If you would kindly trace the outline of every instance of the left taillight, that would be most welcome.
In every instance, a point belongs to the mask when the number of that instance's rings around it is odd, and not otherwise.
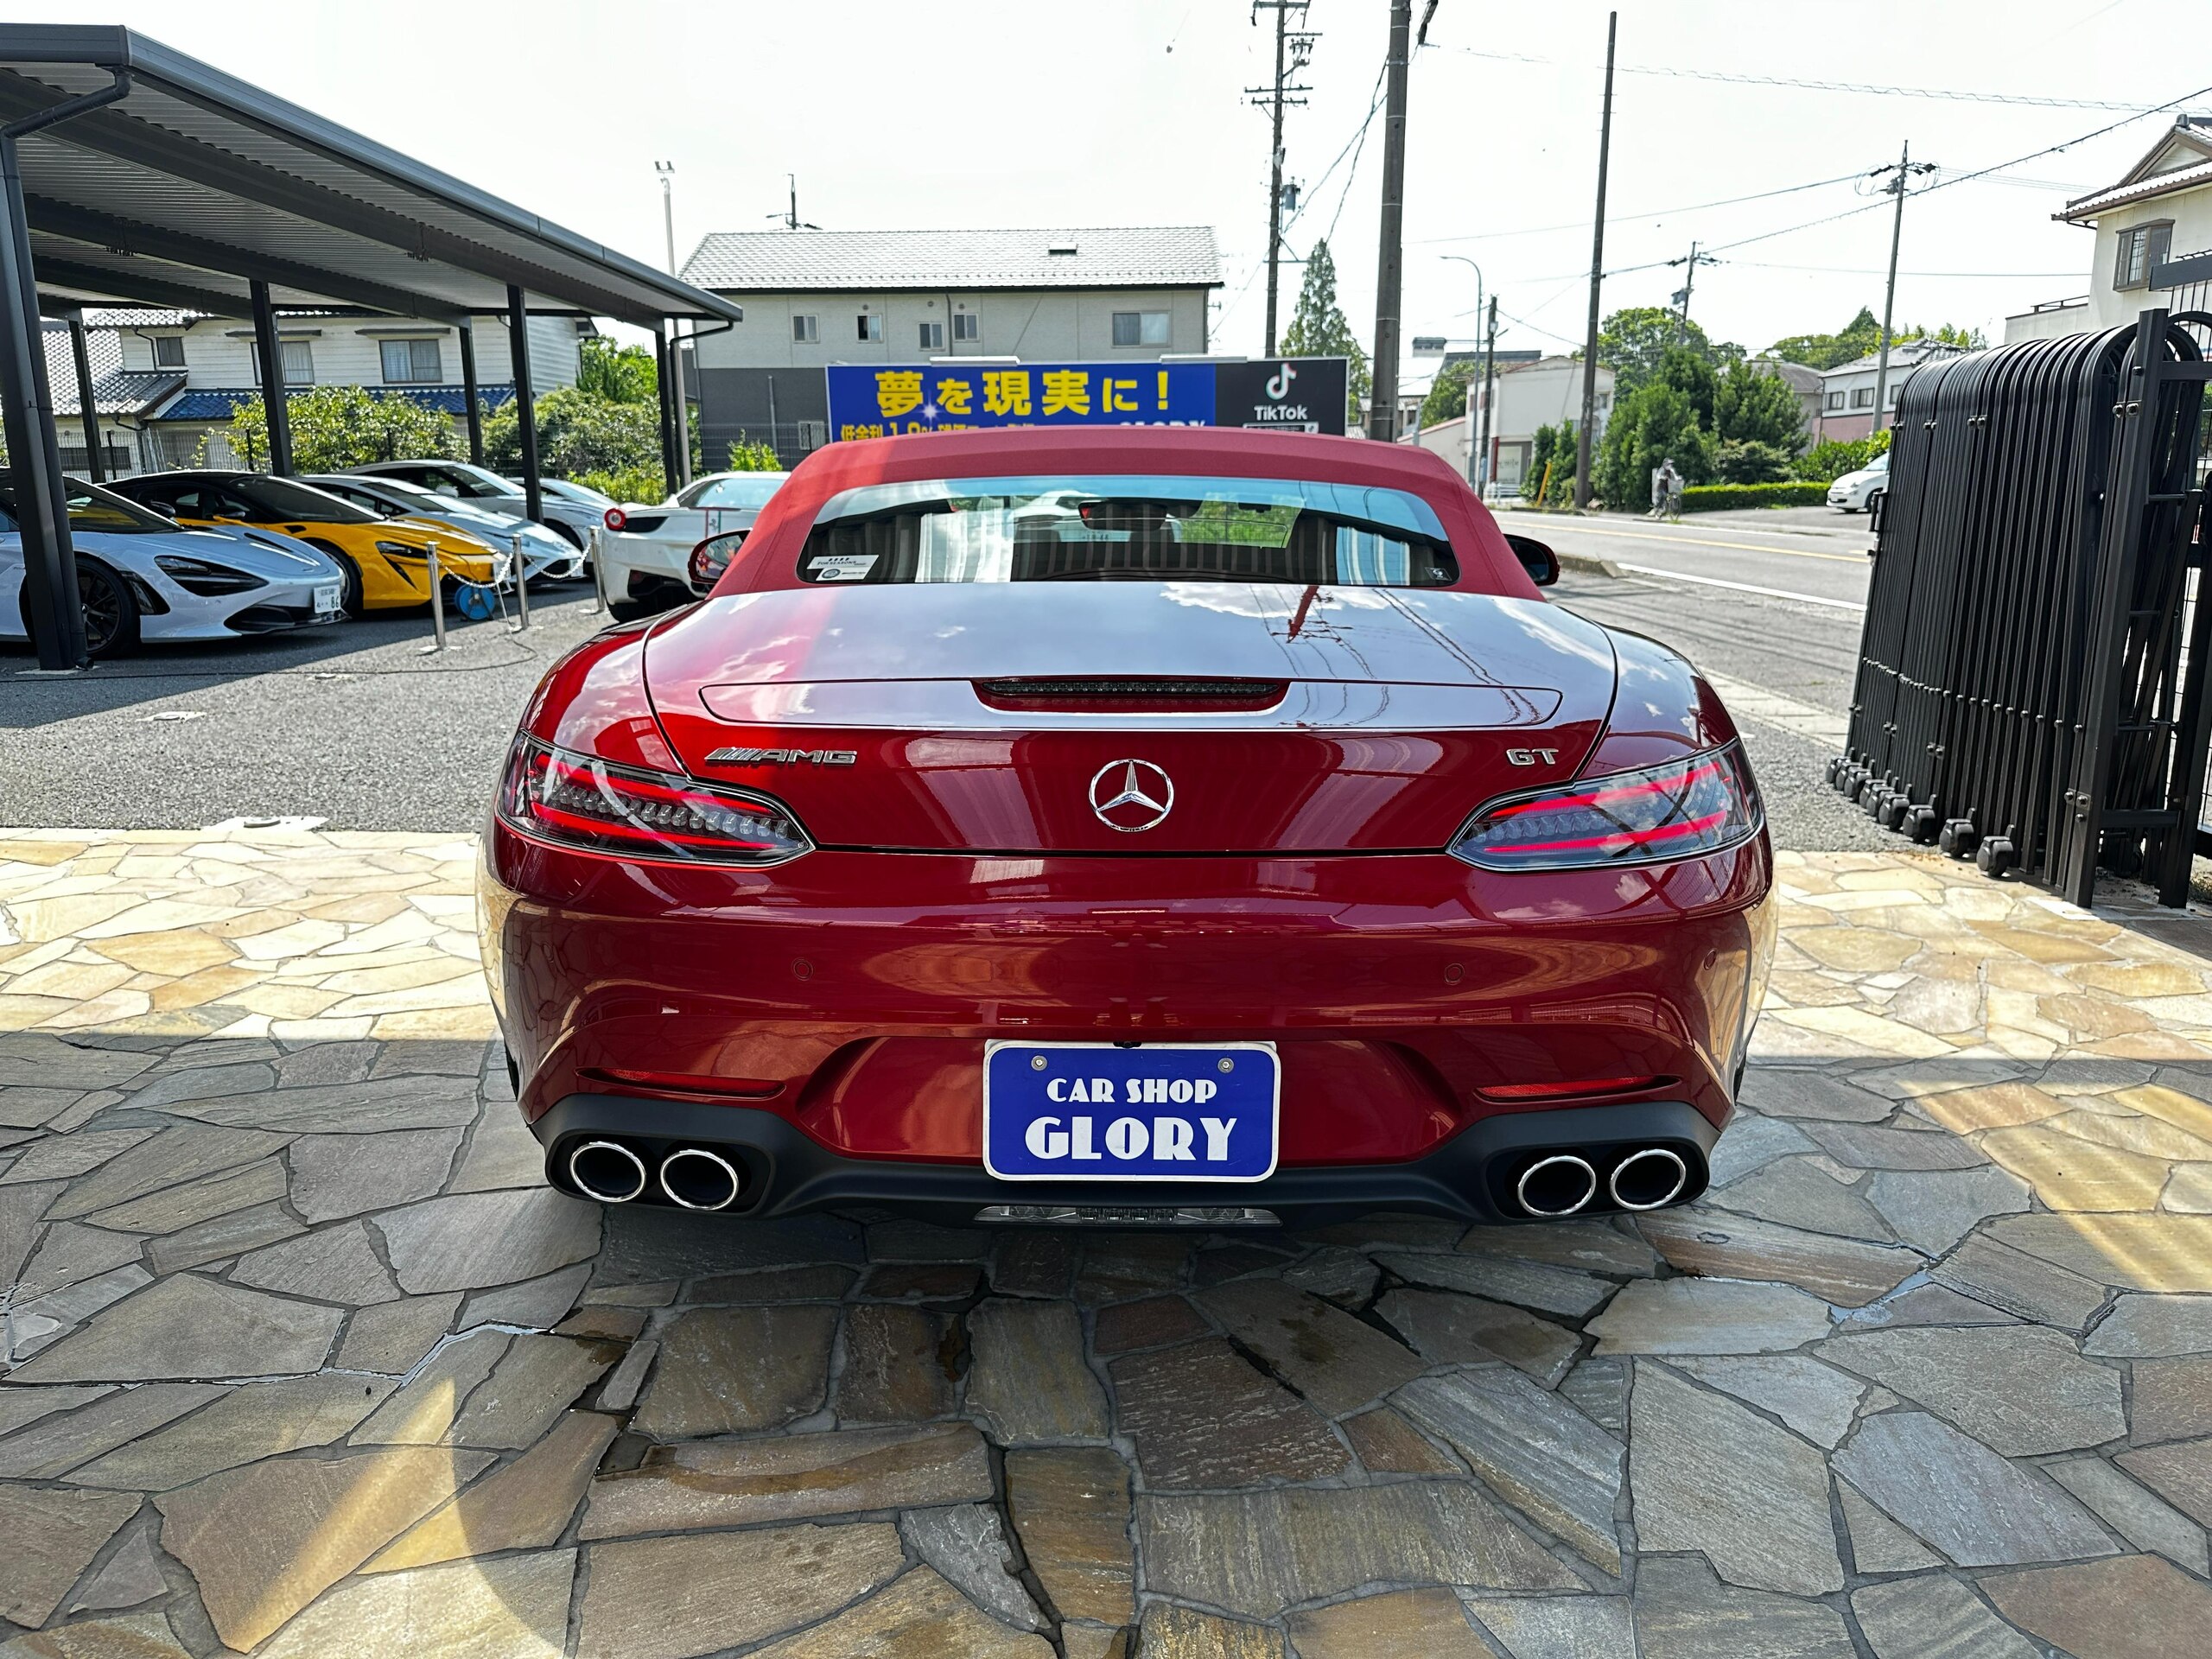
[[[1764,818],[1753,778],[1738,745],[1733,743],[1678,762],[1575,781],[1572,785],[1491,802],[1474,815],[1450,847],[1452,854],[1481,868],[1497,870],[1557,869],[1653,862],[1700,855],[1726,849],[1756,835]]]
[[[812,849],[813,843],[788,809],[768,798],[701,786],[680,776],[611,765],[599,759],[555,748],[526,735],[515,742],[500,794],[499,816],[514,828],[539,838],[595,852],[709,864],[762,866],[783,862]]]

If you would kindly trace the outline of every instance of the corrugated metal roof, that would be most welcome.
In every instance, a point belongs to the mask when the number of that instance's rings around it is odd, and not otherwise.
[[[153,418],[162,422],[228,422],[237,405],[259,397],[257,388],[195,389],[185,392]],[[466,413],[466,399],[462,387],[365,387],[374,397],[403,397],[432,410],[459,417]],[[511,383],[479,385],[480,402],[494,410],[512,401],[515,391]]]
[[[712,233],[704,238],[683,270],[683,280],[697,287],[732,293],[1217,286],[1223,282],[1213,231],[1208,226],[855,232],[782,231]]]

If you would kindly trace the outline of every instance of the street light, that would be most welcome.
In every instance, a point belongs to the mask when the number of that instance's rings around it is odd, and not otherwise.
[[[1476,489],[1478,498],[1484,493],[1488,480],[1489,458],[1486,452],[1486,444],[1478,447],[1471,421],[1466,437],[1469,446],[1469,481]],[[1484,278],[1478,263],[1468,256],[1446,255],[1440,258],[1467,264],[1475,270],[1478,285],[1478,302],[1475,309],[1478,340],[1483,327]],[[1488,417],[1488,392],[1486,389],[1484,404],[1485,423]]]

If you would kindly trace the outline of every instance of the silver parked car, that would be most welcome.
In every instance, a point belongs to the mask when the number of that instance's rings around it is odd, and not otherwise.
[[[140,643],[222,640],[343,620],[344,572],[319,549],[278,532],[238,525],[188,529],[105,489],[71,478],[64,482],[89,655],[95,660],[129,653]],[[22,599],[25,564],[10,474],[0,468],[0,639],[20,639],[28,633]]]
[[[586,557],[563,537],[545,526],[497,512],[452,497],[441,495],[397,478],[340,474],[308,476],[303,480],[365,509],[386,516],[450,525],[505,551],[518,535],[522,540],[526,577],[532,582],[575,580],[587,573]]]
[[[524,486],[487,468],[467,462],[440,460],[404,460],[370,463],[347,470],[358,475],[397,479],[432,492],[509,518],[528,518]],[[547,488],[541,493],[542,521],[582,552],[588,546],[589,531],[602,523],[604,508],[575,501],[560,493]]]

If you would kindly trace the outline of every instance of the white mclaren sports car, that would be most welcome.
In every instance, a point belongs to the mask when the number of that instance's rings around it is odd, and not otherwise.
[[[125,654],[142,642],[214,641],[341,620],[343,572],[321,551],[283,534],[239,526],[189,530],[105,490],[73,479],[67,480],[67,507],[90,656],[96,659]],[[29,632],[24,592],[25,563],[11,479],[0,470],[0,639],[24,639]]]

